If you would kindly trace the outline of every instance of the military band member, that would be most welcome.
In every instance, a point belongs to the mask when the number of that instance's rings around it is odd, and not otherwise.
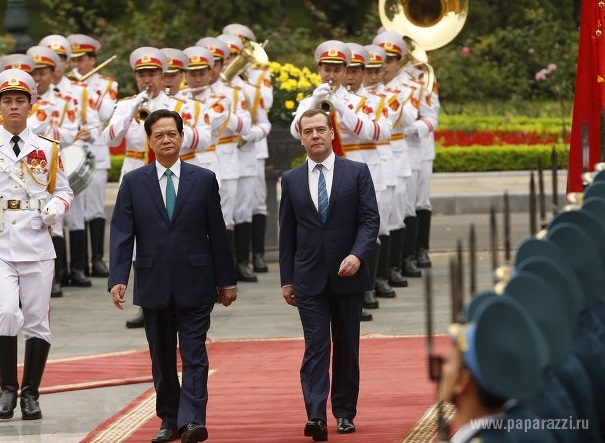
[[[407,143],[405,141],[404,130],[417,120],[419,103],[418,91],[400,76],[403,64],[403,56],[407,51],[407,46],[403,38],[399,33],[391,31],[385,31],[374,37],[373,44],[382,47],[386,53],[386,58],[383,65],[384,75],[385,93],[396,98],[389,100],[391,108],[389,114],[393,122],[393,132],[391,137],[390,146],[396,173],[396,185],[389,218],[390,230],[389,239],[390,245],[388,279],[390,286],[401,287],[408,286],[405,277],[420,277],[420,271],[413,266],[413,262],[406,267],[407,262],[402,264],[401,256],[404,249],[406,232],[405,218],[413,213],[405,204],[409,201],[408,188],[408,182],[412,172]]]
[[[184,78],[184,73],[188,65],[188,56],[182,51],[175,48],[162,48],[161,50],[166,57],[168,63],[168,67],[166,71],[163,75],[164,85],[164,92],[170,96],[176,96],[181,88]]]
[[[389,143],[392,129],[392,122],[388,119],[387,104],[384,95],[380,95],[365,88],[363,84],[364,75],[366,68],[370,63],[371,58],[368,49],[356,43],[346,43],[351,51],[351,62],[346,70],[346,87],[355,95],[361,97],[354,108],[357,113],[363,113],[371,117],[378,126],[375,137],[369,140],[358,139],[356,144],[351,145],[351,149],[345,148],[348,158],[366,163],[370,170],[377,198],[377,202],[386,188],[383,176],[383,167],[378,149],[378,143]],[[373,287],[375,287],[380,246],[378,238],[370,264]],[[374,290],[364,292],[364,309],[378,308],[379,304],[375,296]]]
[[[248,131],[242,135],[238,145],[238,157],[239,175],[236,196],[236,202],[234,216],[235,249],[236,261],[236,276],[242,281],[257,282],[257,277],[249,266],[251,240],[252,236],[252,221],[255,198],[255,187],[257,171],[257,158],[256,141],[265,138],[270,131],[271,125],[261,99],[260,88],[244,80],[241,76],[237,75],[232,79],[231,83],[240,88],[244,95],[251,115],[251,125]],[[224,34],[217,37],[229,45],[230,54],[225,63],[225,69],[229,69],[231,62],[238,57],[243,49],[243,43],[239,37],[229,34]]]
[[[256,142],[257,173],[255,177],[252,225],[252,258],[253,272],[258,273],[268,272],[268,267],[264,258],[265,246],[265,238],[267,211],[267,192],[265,176],[265,163],[269,155],[267,137],[257,133],[254,137],[259,137]],[[273,103],[273,89],[270,72],[267,65],[261,65],[254,63],[245,69],[243,76],[248,83],[257,87],[254,95],[251,99],[252,107],[258,103],[268,113]],[[232,34],[238,36],[245,43],[246,41],[257,42],[254,32],[245,25],[234,23],[225,26],[222,30],[223,34]]]
[[[0,289],[2,300],[0,307],[0,419],[12,419],[17,403],[19,385],[17,377],[18,334],[22,333],[25,339],[25,349],[20,399],[21,412],[23,420],[36,420],[42,417],[39,401],[39,388],[49,352],[51,342],[50,319],[50,298],[54,268],[55,253],[49,232],[50,227],[66,213],[73,198],[73,194],[63,169],[58,142],[36,134],[28,126],[28,115],[37,99],[36,82],[28,73],[18,69],[8,69],[0,73],[0,113],[4,122],[0,132],[0,234],[0,266],[1,270]]]
[[[221,175],[221,186],[220,190],[221,200],[225,222],[230,238],[234,239],[234,214],[239,174],[238,153],[238,145],[241,135],[248,132],[251,124],[251,116],[247,106],[245,95],[241,87],[227,83],[220,78],[224,67],[224,61],[230,52],[228,45],[217,37],[206,37],[196,41],[196,46],[206,47],[214,56],[214,65],[211,70],[211,82],[210,89],[214,95],[225,96],[229,99],[231,105],[229,117],[220,131],[216,149]],[[241,282],[241,276],[237,277]]]
[[[94,141],[86,140],[86,132],[91,125],[87,124],[81,127],[78,137],[86,142],[95,159],[95,169],[91,182],[82,192],[82,198],[85,202],[84,215],[90,235],[91,257],[91,276],[96,277],[108,277],[108,268],[104,261],[105,233],[106,218],[105,211],[105,192],[107,185],[108,171],[111,167],[110,152],[108,144],[100,137],[95,137]],[[70,64],[74,74],[87,77],[85,81],[87,86],[89,110],[95,109],[103,129],[107,123],[116,107],[118,84],[115,79],[94,71],[97,58],[96,53],[101,47],[100,42],[89,36],[81,34],[74,34],[67,37],[71,45]],[[89,266],[85,265],[85,271]]]
[[[40,45],[45,46],[54,51],[59,57],[61,62],[55,70],[53,77],[53,89],[57,92],[71,97],[76,111],[78,130],[75,141],[72,145],[80,148],[83,155],[93,154],[99,150],[92,147],[100,138],[102,127],[97,110],[89,97],[87,86],[84,82],[71,81],[64,75],[68,60],[71,55],[71,45],[67,38],[56,34],[47,36],[40,41]],[[69,232],[69,246],[70,266],[69,281],[72,286],[88,287],[92,284],[90,279],[86,276],[87,264],[86,243],[87,239],[85,214],[87,203],[86,195],[80,190],[79,194],[75,195],[70,210],[65,217],[65,223]],[[93,263],[93,276],[107,276],[105,263],[98,264]],[[60,242],[56,243],[57,261],[64,261],[65,253]],[[59,282],[56,278],[53,284],[53,296],[57,296],[57,286]],[[70,160],[66,156],[66,161]]]
[[[216,148],[221,130],[230,115],[230,103],[226,96],[215,95],[209,87],[211,80],[211,70],[214,65],[214,56],[208,49],[198,46],[184,48],[184,53],[188,58],[188,64],[185,73],[187,88],[179,92],[178,96],[191,98],[195,105],[193,123],[200,133],[200,146],[195,155],[197,164],[214,172],[220,188],[221,184],[221,173]]]

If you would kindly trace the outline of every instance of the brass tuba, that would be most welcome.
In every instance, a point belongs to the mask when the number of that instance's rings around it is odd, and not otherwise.
[[[261,64],[267,64],[269,60],[264,48],[267,43],[266,40],[262,45],[246,39],[243,43],[243,47],[239,55],[234,59],[231,62],[220,75],[221,80],[228,83],[232,81],[237,76],[244,72],[247,67],[254,63]]]
[[[433,50],[444,46],[453,40],[462,29],[466,20],[468,13],[469,0],[379,0],[378,4],[380,20],[385,29],[398,32],[404,36],[408,47],[409,63],[422,69],[427,73],[427,89],[432,90],[434,79],[433,69],[428,62],[428,58],[425,51]]]

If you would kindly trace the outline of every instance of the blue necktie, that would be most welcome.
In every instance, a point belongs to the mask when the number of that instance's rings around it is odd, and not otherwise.
[[[328,211],[328,198],[326,186],[325,177],[323,173],[323,164],[317,164],[316,167],[319,171],[318,192],[318,211],[323,223],[326,220]]]
[[[166,208],[169,220],[171,219],[174,210],[176,197],[175,187],[173,182],[172,177],[173,172],[168,168],[165,172],[167,181],[166,184]]]

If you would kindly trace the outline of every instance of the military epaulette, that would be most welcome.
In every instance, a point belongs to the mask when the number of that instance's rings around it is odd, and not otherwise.
[[[397,88],[389,87],[385,87],[385,91],[395,94],[397,94],[401,92],[401,90]]]
[[[61,142],[58,140],[52,139],[48,137],[41,135],[38,134],[38,138],[39,137],[48,141],[59,144]]]
[[[375,90],[370,90],[369,93],[373,95],[377,96],[381,98],[386,98],[387,96],[387,95],[381,92],[379,92]]]
[[[105,80],[112,81],[116,82],[116,78],[107,76],[100,74],[99,73],[99,77]]]
[[[226,83],[226,85],[227,85],[233,89],[240,91],[243,89],[241,86],[236,85],[232,83]]]

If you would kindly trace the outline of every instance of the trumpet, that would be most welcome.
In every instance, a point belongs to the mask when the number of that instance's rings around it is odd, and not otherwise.
[[[211,86],[209,85],[205,85],[207,86],[194,87],[190,87],[179,90],[178,94],[185,96],[189,96],[193,98],[196,95],[204,91]]]
[[[150,87],[146,85],[145,91],[148,95],[148,98],[143,101],[139,106],[134,116],[135,120],[140,123],[143,123],[149,115],[150,115],[151,111],[149,107],[151,100],[151,96],[149,95],[150,91]]]
[[[333,81],[329,79],[328,84],[331,89],[329,94],[328,95],[325,99],[318,102],[316,106],[316,108],[321,110],[329,114],[333,111],[333,106],[331,100],[336,90],[336,89],[333,85]]]

